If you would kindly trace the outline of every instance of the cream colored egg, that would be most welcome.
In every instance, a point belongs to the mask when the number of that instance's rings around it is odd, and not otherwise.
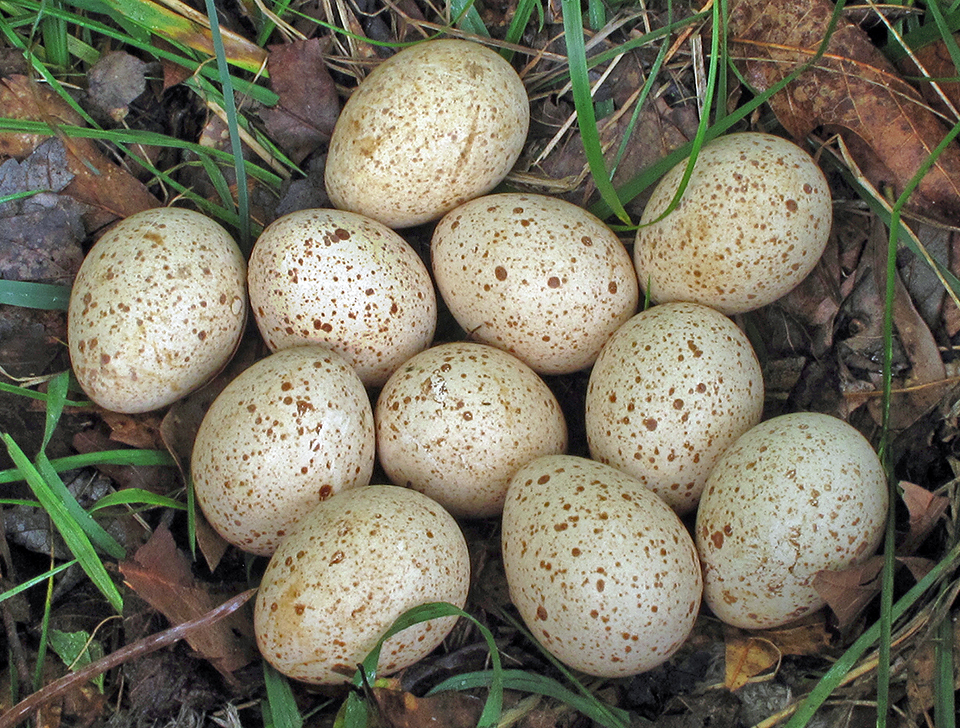
[[[273,222],[260,236],[251,255],[248,276],[251,305],[260,332],[272,351],[310,343],[323,343],[345,355],[367,386],[381,386],[399,364],[430,345],[437,321],[436,297],[428,270],[415,251],[395,232],[378,222],[358,214],[336,210],[314,209],[291,213]]]
[[[692,539],[678,517],[662,500],[631,477],[608,466],[570,455],[540,457],[520,470],[511,481],[504,507],[501,539],[504,565],[511,597],[532,635],[552,654],[570,667],[599,677],[620,677],[648,670],[668,659],[692,632],[701,600],[701,571]]]
[[[446,39],[423,42],[401,51],[377,67],[353,93],[340,114],[331,138],[325,171],[326,190],[335,207],[365,214],[395,229],[434,220],[461,203],[489,192],[506,176],[516,162],[526,138],[529,122],[529,103],[523,83],[510,64],[497,53],[475,42]]]
[[[68,314],[68,343],[74,372],[87,397],[106,409],[126,413],[141,413],[167,406],[201,386],[219,372],[233,356],[244,329],[247,313],[244,258],[234,240],[218,223],[194,211],[175,208],[159,208],[138,213],[119,222],[100,238],[83,261],[72,289]]]
[[[564,452],[567,442],[567,428],[560,406],[550,389],[530,368],[508,353],[486,345],[464,342],[440,345],[414,356],[391,377],[380,394],[375,413],[379,459],[390,480],[425,493],[456,516],[485,517],[500,514],[509,479],[519,468],[539,456]]]
[[[208,410],[199,429],[192,453],[191,470],[197,501],[208,521],[228,541],[243,550],[260,555],[271,555],[288,532],[316,504],[342,490],[369,484],[375,455],[372,409],[361,380],[342,356],[321,346],[303,346],[274,353],[245,370],[224,389]]]
[[[313,684],[340,684],[351,680],[359,664],[398,617],[414,607],[431,602],[448,602],[463,608],[470,582],[470,561],[465,540],[455,520],[438,505],[418,492],[394,486],[375,485],[341,493],[313,509],[274,554],[262,579],[256,602],[254,621],[258,645],[265,659],[284,675]],[[443,617],[409,627],[386,641],[379,657],[378,676],[389,674],[417,662],[439,645],[456,623],[457,617]]]
[[[637,314],[617,331],[603,349],[591,373],[585,404],[586,431],[591,456],[634,476],[682,514],[695,509],[709,473],[720,456],[737,438],[760,421],[764,399],[762,372],[749,340],[729,318],[706,306],[693,303],[667,303]]]
[[[853,427],[839,419],[816,413],[795,413],[765,421],[745,434],[723,455],[709,478],[697,513],[696,540],[704,571],[705,599],[712,611],[724,622],[747,629],[779,627],[821,607],[824,603],[812,585],[818,570],[838,570],[859,564],[871,556],[882,539],[888,503],[888,489],[880,460],[866,439]]]
[[[691,301],[707,304],[727,314],[750,311],[773,302],[797,286],[816,265],[826,245],[832,222],[832,205],[829,187],[819,167],[803,149],[784,139],[766,133],[746,132],[722,136],[702,148],[679,206],[662,220],[655,223],[672,201],[687,163],[683,161],[662,177],[645,208],[637,234],[634,257],[640,283],[654,302]]]
[[[437,224],[432,241],[432,265],[439,292],[460,325],[474,338],[510,352],[541,374],[565,374],[589,367],[610,335],[637,310],[638,284],[628,253],[615,234],[596,217],[571,203],[542,195],[507,193],[485,197],[466,203],[448,214]]]

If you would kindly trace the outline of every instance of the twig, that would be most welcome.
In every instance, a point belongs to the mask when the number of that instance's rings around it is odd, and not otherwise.
[[[79,670],[52,682],[0,715],[0,728],[13,728],[30,716],[48,702],[60,696],[78,684],[83,683],[134,658],[148,654],[179,641],[195,630],[207,627],[234,612],[252,597],[257,589],[250,589],[235,596],[197,619],[179,625],[137,641],[111,653]]]

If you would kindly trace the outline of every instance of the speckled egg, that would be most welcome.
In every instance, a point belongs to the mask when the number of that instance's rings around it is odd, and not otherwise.
[[[336,207],[362,213],[394,228],[408,227],[438,218],[461,203],[489,192],[508,174],[522,150],[529,124],[529,103],[523,83],[510,64],[497,53],[475,42],[453,39],[427,41],[402,50],[376,68],[353,93],[339,116],[330,142],[325,171],[326,191]]]
[[[194,211],[175,208],[157,208],[138,213],[119,222],[99,239],[84,260],[72,288],[68,314],[68,341],[73,370],[80,385],[89,398],[105,409],[125,413],[141,413],[164,407],[183,397],[215,376],[233,356],[245,326],[247,312],[244,259],[234,240],[218,223]]]
[[[248,277],[251,304],[257,325],[268,346],[274,351],[307,343],[324,343],[347,357],[367,386],[381,386],[398,365],[430,344],[436,327],[437,313],[436,297],[429,272],[417,253],[394,231],[378,222],[358,214],[336,210],[314,209],[289,213],[267,227],[257,241],[250,259]]]
[[[456,516],[485,517],[500,514],[510,478],[521,466],[542,455],[562,453],[567,445],[567,428],[561,408],[550,389],[529,367],[504,351],[478,343],[458,342],[437,346],[412,357],[390,379],[380,394],[375,413],[379,459],[390,480],[427,494]]]
[[[394,486],[376,485],[341,493],[312,510],[274,554],[263,576],[256,601],[254,621],[258,646],[265,659],[284,675],[313,684],[341,684],[351,679],[360,663],[399,616],[418,605],[441,601],[464,607],[470,580],[470,560],[465,540],[455,520],[436,503],[416,491]],[[378,675],[389,674],[414,663],[434,650],[455,625],[457,617],[444,617],[411,626],[385,641],[378,664]]]
[[[432,264],[438,289],[458,323],[474,338],[510,352],[541,374],[564,374],[590,367],[610,335],[637,310],[638,284],[628,253],[615,234],[596,217],[571,203],[542,195],[507,193],[485,197],[466,203],[448,214],[437,224],[432,241]]]
[[[824,603],[811,584],[817,571],[843,569],[861,563],[873,554],[883,535],[888,504],[888,490],[881,462],[868,441],[853,427],[839,419],[816,413],[794,413],[765,421],[746,433],[724,454],[709,477],[697,514],[696,541],[703,567],[706,602],[717,617],[727,623],[750,630],[781,626],[821,607]]]
[[[591,457],[631,474],[682,514],[695,509],[708,475],[723,451],[761,419],[764,399],[762,372],[749,340],[729,318],[706,306],[693,303],[668,303],[640,312],[618,330],[603,349],[591,373],[585,404],[586,431]]]
[[[832,222],[832,205],[829,187],[819,167],[803,149],[785,139],[764,133],[746,132],[722,136],[702,148],[680,203],[674,211],[656,223],[674,197],[686,167],[686,159],[662,177],[645,208],[637,234],[634,255],[639,281],[654,302],[693,301],[709,305],[727,314],[749,311],[773,302],[797,286],[816,265],[826,245]]]
[[[207,411],[197,434],[190,463],[196,498],[206,518],[227,541],[244,550],[259,555],[271,555],[288,532],[314,505],[342,490],[369,484],[375,456],[372,408],[361,380],[342,356],[321,346],[303,346],[274,353],[245,370],[225,388]]]
[[[701,600],[701,572],[692,538],[674,512],[658,497],[630,476],[600,463],[569,455],[541,457],[521,469],[511,481],[504,507],[501,543],[510,596],[531,633],[550,653],[569,666],[595,676],[618,677],[646,671],[668,659],[688,637],[694,625]]]

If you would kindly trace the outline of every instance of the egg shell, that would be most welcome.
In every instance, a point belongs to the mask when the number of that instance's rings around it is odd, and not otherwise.
[[[716,616],[726,623],[748,629],[770,628],[786,624],[824,605],[812,584],[818,570],[839,570],[859,564],[871,556],[882,539],[888,503],[888,491],[881,462],[867,440],[856,429],[841,420],[819,413],[794,413],[767,420],[744,434],[722,457],[709,477],[697,514],[695,535],[704,573],[705,600]]]
[[[474,338],[512,353],[540,374],[564,374],[590,367],[610,335],[637,310],[638,284],[628,253],[616,235],[596,217],[571,203],[541,195],[506,193],[473,200],[448,213],[436,226],[432,242],[432,265],[438,289],[457,322]]]
[[[257,241],[250,259],[248,277],[251,304],[260,333],[272,351],[310,343],[324,343],[347,357],[367,386],[381,386],[400,364],[429,345],[435,331],[437,316],[436,296],[428,270],[418,255],[397,233],[375,220],[353,213],[336,210],[313,209],[294,212],[280,218],[267,227]]]
[[[382,63],[359,85],[345,105],[334,128],[325,168],[326,189],[334,206],[368,215],[395,229],[434,220],[461,203],[489,192],[507,175],[520,154],[529,128],[529,103],[523,83],[510,64],[497,53],[475,42],[453,39],[424,42],[405,49]]]
[[[658,183],[642,215],[633,257],[641,286],[648,289],[652,302],[691,301],[707,304],[727,314],[750,311],[770,303],[789,292],[807,276],[824,252],[832,222],[831,193],[822,171],[803,149],[784,139],[766,133],[746,132],[722,136],[702,148],[680,203],[672,213],[656,223],[674,197],[686,167],[686,160],[673,168]]]
[[[271,555],[288,532],[317,503],[342,490],[369,484],[375,459],[374,425],[371,405],[361,380],[342,356],[322,346],[303,346],[274,353],[245,370],[224,389],[208,410],[197,433],[190,465],[197,501],[208,521],[227,541],[241,549],[259,555]]]
[[[125,413],[141,413],[164,407],[183,397],[215,376],[234,355],[246,323],[247,307],[244,258],[234,240],[219,224],[195,211],[173,208],[157,208],[138,213],[118,222],[97,241],[84,260],[72,288],[68,314],[68,340],[72,367],[81,387],[90,399],[105,409]]]
[[[314,508],[275,552],[263,576],[256,601],[254,621],[258,646],[265,659],[284,675],[313,684],[339,684],[348,681],[381,636],[406,611],[426,603],[442,601],[464,607],[470,580],[470,559],[465,540],[455,520],[437,504],[420,493],[402,487],[374,485],[341,493]],[[378,664],[378,675],[385,675],[411,665],[434,650],[454,626],[457,617],[443,617],[409,627],[385,641]]]
[[[634,476],[682,515],[695,509],[710,470],[727,447],[761,420],[764,398],[762,371],[749,340],[729,318],[706,306],[682,302],[659,305],[640,313],[618,329],[604,347],[590,375],[585,402],[586,433],[591,457]]]
[[[511,355],[493,347],[466,341],[440,345],[414,356],[392,376],[380,394],[375,411],[379,460],[391,481],[425,493],[455,515],[478,518],[500,514],[510,477],[523,465],[540,456],[564,452],[567,442],[567,428],[561,408],[551,390],[531,369]]]
[[[510,596],[532,634],[550,653],[569,666],[598,677],[620,677],[648,670],[668,659],[688,637],[694,625],[701,600],[701,574],[693,540],[675,513],[657,496],[627,475],[601,463],[566,455],[541,457],[521,469],[511,481],[504,507],[501,543]]]

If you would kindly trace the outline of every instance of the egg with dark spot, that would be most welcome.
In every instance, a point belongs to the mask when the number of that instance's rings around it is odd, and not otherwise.
[[[523,465],[543,455],[564,452],[567,442],[567,428],[561,408],[551,390],[532,370],[512,355],[490,346],[469,342],[452,342],[428,349],[404,363],[387,382],[378,399],[375,414],[379,460],[392,482],[411,487],[430,496],[456,516],[481,518],[500,514],[510,477]]]
[[[615,332],[601,352],[592,371],[585,400],[586,433],[591,457],[631,474],[682,514],[692,511],[699,501],[706,479],[718,458],[737,438],[761,420],[764,398],[762,371],[749,340],[732,320],[708,306],[680,302],[658,305],[636,315]]]
[[[84,260],[72,288],[68,314],[68,342],[73,370],[81,387],[90,399],[105,409],[126,413],[142,413],[170,405],[212,379],[231,359],[239,343],[247,318],[246,269],[243,257],[233,238],[215,221],[199,213],[179,208],[157,208],[138,213],[118,222],[97,241]]]
[[[292,678],[314,684],[336,685],[348,682],[366,656],[396,619],[412,608],[431,602],[447,602],[463,608],[470,583],[470,561],[465,539],[455,520],[443,508],[419,492],[394,486],[376,485],[341,492],[310,511],[275,552],[262,578],[255,606],[254,623],[258,645],[264,658],[280,672]],[[414,624],[385,641],[378,664],[378,675],[387,675],[415,663],[436,648],[456,624],[456,615]]]
[[[686,169],[686,159],[674,167],[660,180],[643,212],[633,254],[640,283],[654,302],[691,301],[706,304],[728,314],[753,310],[777,300],[798,285],[813,269],[825,249],[832,222],[832,203],[829,187],[821,170],[807,152],[788,140],[765,133],[745,132],[722,136],[702,148],[680,202],[664,219],[659,220],[673,199]]]
[[[361,380],[342,356],[324,347],[309,345],[276,352],[245,370],[222,391],[206,413],[197,434],[191,458],[191,471],[197,501],[208,521],[224,539],[243,550],[260,555],[270,555],[296,523],[319,502],[343,490],[369,484],[373,469],[375,450],[372,408]]]
[[[709,477],[696,515],[696,544],[703,566],[706,603],[721,621],[746,629],[766,629],[786,624],[822,607],[825,603],[814,587],[814,579],[820,570],[842,570],[868,560],[882,540],[889,501],[887,483],[880,460],[869,442],[853,427],[840,419],[817,413],[795,413],[773,418],[752,428],[724,453]]]
[[[489,192],[506,176],[516,161],[525,142],[529,124],[529,103],[522,80],[507,61],[495,51],[473,41],[444,39],[419,43],[404,49],[379,65],[356,88],[340,114],[331,138],[325,170],[326,189],[334,206],[368,215],[393,228],[409,227],[438,218],[461,203]]]
[[[381,223],[358,214],[338,210],[312,209],[287,214],[269,225],[259,237],[250,258],[248,277],[251,305],[258,328],[272,351],[310,343],[324,344],[346,356],[367,386],[381,386],[399,364],[430,345],[437,322],[436,296],[428,270],[416,252],[398,234]]]
[[[530,632],[547,651],[572,668],[600,677],[622,677],[649,670],[664,662],[682,645],[692,631],[701,601],[702,584],[700,567],[692,538],[676,514],[658,497],[635,479],[609,466],[575,456],[559,455],[542,457],[521,468],[511,480],[503,512],[501,543],[510,596]]]
[[[615,233],[596,217],[580,207],[552,197],[531,194],[505,193],[478,198],[451,211],[437,224],[432,241],[432,265],[439,292],[459,324],[472,338],[512,353],[540,374],[566,374],[589,367],[610,335],[637,310],[638,284],[629,255]]]

